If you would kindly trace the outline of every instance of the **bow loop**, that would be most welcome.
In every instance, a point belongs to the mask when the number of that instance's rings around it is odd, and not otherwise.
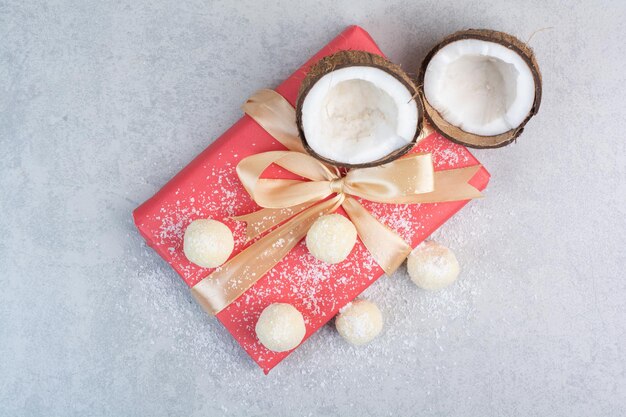
[[[259,179],[254,190],[253,198],[258,205],[265,208],[286,208],[291,207],[305,203],[312,203],[320,201],[332,194],[332,191],[328,185],[332,183],[328,181],[315,181],[281,180]]]
[[[414,154],[381,166],[352,170],[348,172],[345,179],[346,189],[348,193],[371,201],[387,203],[397,203],[408,197],[432,192],[434,188],[434,173],[431,154]]]

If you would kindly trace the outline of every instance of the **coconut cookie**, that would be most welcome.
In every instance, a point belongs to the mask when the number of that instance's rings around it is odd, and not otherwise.
[[[306,236],[306,245],[312,255],[316,258],[330,264],[335,264],[344,261],[352,250],[356,242],[357,234],[356,228],[350,220],[343,216],[338,214],[330,214],[322,216],[315,221],[309,230]]]
[[[297,122],[301,139],[306,150],[319,159],[336,166],[357,167],[378,165],[398,158],[413,146],[421,132],[422,106],[417,98],[417,89],[409,77],[396,65],[377,55],[361,51],[342,51],[321,60],[310,69],[302,83],[296,107]]]
[[[277,352],[283,352],[293,349],[299,345],[305,336],[306,330],[304,320],[302,315],[293,305],[282,303],[274,303],[265,308],[258,319],[255,329],[257,337],[262,344],[268,349]]]
[[[437,131],[451,140],[473,147],[484,148],[504,146],[519,136],[524,126],[538,111],[541,98],[541,76],[533,52],[526,44],[506,33],[488,30],[466,30],[454,34],[446,38],[431,50],[424,61],[419,76],[419,84],[423,86],[424,105],[427,118]]]
[[[206,219],[199,219],[191,222],[185,231],[183,242],[183,251],[188,260],[199,266],[206,268],[214,268],[223,264],[230,256],[234,248],[234,241],[232,233],[228,227],[222,223],[214,220]]]
[[[413,250],[410,254],[407,261],[407,270],[412,281],[419,287],[428,290],[435,290],[443,288],[451,284],[457,279],[460,270],[458,262],[453,252],[448,248],[433,241],[426,241]]]
[[[381,332],[383,325],[383,318],[381,312],[375,304],[366,300],[355,300],[341,309],[335,320],[335,325],[338,332],[345,340],[354,345],[362,345],[368,343],[372,340]]]

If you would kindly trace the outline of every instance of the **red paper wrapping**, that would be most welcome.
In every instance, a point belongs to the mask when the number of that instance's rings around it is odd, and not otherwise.
[[[184,257],[182,246],[184,230],[191,221],[200,218],[210,218],[222,221],[232,229],[235,240],[233,256],[246,247],[245,225],[229,218],[259,209],[245,191],[238,179],[235,170],[237,163],[246,156],[262,152],[285,149],[248,116],[244,116],[181,171],[151,198],[133,212],[136,225],[148,244],[170,264],[190,287],[213,271],[193,265]],[[335,315],[338,310],[356,297],[384,273],[359,240],[349,257],[340,264],[328,265],[311,257],[302,241],[274,268],[245,293],[216,316],[266,374],[291,352],[278,353],[267,350],[256,339],[254,328],[261,311],[271,303],[282,302],[293,304],[304,316],[307,330],[305,340]],[[364,206],[382,222],[395,230],[408,242],[415,247],[468,202],[467,201],[414,205],[381,204],[361,201]],[[299,87],[309,66],[323,57],[341,50],[361,50],[383,55],[367,32],[355,25],[345,30],[279,86],[275,89],[294,105]],[[433,133],[417,145],[413,152],[432,152],[435,170],[457,168],[479,164],[477,160],[463,147],[455,144]],[[485,188],[489,180],[489,173],[483,167],[469,183],[481,190]],[[269,172],[266,176],[281,175]]]

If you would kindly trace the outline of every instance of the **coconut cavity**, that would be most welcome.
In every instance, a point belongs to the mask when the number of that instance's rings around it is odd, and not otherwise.
[[[497,147],[509,143],[519,135],[524,125],[536,112],[539,106],[541,91],[541,81],[537,65],[530,49],[518,40],[500,32],[480,30],[470,30],[455,34],[443,41],[430,52],[420,73],[427,116],[437,130],[452,140],[474,147]]]
[[[303,84],[296,109],[299,131],[306,149],[318,158],[339,166],[370,166],[387,162],[404,154],[413,146],[421,128],[421,107],[415,99],[416,89],[408,77],[396,66],[378,56],[358,51],[344,51],[324,59],[311,69]]]

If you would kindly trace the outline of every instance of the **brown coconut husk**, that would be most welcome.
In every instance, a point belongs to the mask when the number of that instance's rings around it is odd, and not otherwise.
[[[300,87],[296,107],[296,121],[300,137],[306,151],[317,159],[334,166],[350,168],[361,168],[381,165],[392,161],[406,154],[412,149],[419,137],[422,130],[422,119],[424,111],[421,100],[417,99],[419,95],[418,90],[412,79],[397,65],[378,55],[363,51],[349,50],[351,51],[341,51],[320,60],[310,68]],[[332,71],[351,66],[366,66],[375,67],[385,71],[396,78],[410,91],[416,102],[418,109],[418,123],[415,136],[407,145],[377,160],[360,164],[349,164],[336,161],[326,158],[316,153],[308,144],[302,126],[302,106],[305,99],[312,86],[322,77]]]
[[[420,88],[420,93],[423,103],[426,117],[435,130],[445,137],[457,143],[475,148],[495,148],[504,146],[514,141],[522,132],[526,124],[539,110],[542,92],[542,80],[537,61],[531,48],[526,44],[513,36],[502,32],[484,29],[471,29],[457,32],[447,37],[429,51],[420,68],[418,76],[418,81]],[[493,136],[482,136],[467,132],[449,123],[428,103],[423,93],[423,86],[425,71],[432,57],[443,47],[453,42],[465,39],[476,39],[500,44],[518,53],[528,65],[532,73],[535,83],[535,97],[533,105],[529,113],[520,125],[515,128],[501,134]]]

